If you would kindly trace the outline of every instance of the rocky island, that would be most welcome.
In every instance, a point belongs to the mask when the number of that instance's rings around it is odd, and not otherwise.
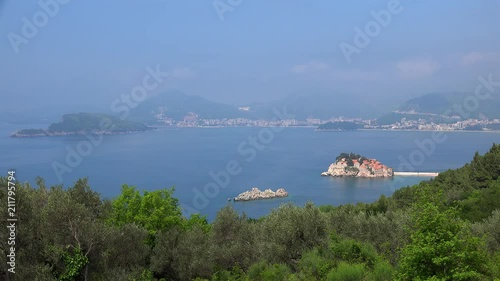
[[[23,138],[24,137],[34,137],[57,136],[76,135],[95,134],[99,135],[108,134],[118,134],[134,132],[140,132],[154,129],[143,124],[130,121],[122,120],[116,117],[105,114],[93,113],[79,113],[75,114],[67,114],[63,116],[61,122],[51,124],[47,129],[27,129],[19,130],[11,134],[11,137]]]
[[[275,192],[270,189],[265,189],[267,190],[262,191],[255,187],[248,191],[244,192],[240,194],[236,197],[235,196],[234,201],[248,201],[252,200],[269,199],[274,198],[287,197],[289,193],[284,190],[286,189],[280,188]]]
[[[342,153],[336,158],[336,162],[331,164],[326,172],[321,173],[321,176],[346,177],[376,178],[380,178],[393,177],[394,173],[392,168],[387,167],[375,159],[370,159],[360,155],[352,153]]]

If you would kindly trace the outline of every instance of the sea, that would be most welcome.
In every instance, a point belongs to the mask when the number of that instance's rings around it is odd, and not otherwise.
[[[8,171],[15,170],[18,181],[34,183],[37,176],[42,177],[48,186],[57,185],[70,186],[80,178],[88,178],[91,187],[105,198],[117,197],[123,184],[134,186],[141,190],[153,190],[175,187],[174,195],[179,201],[185,215],[200,213],[213,221],[219,209],[231,203],[239,211],[253,218],[262,217],[282,204],[290,202],[301,206],[309,202],[319,205],[337,205],[362,202],[373,202],[383,195],[389,196],[399,188],[416,184],[431,178],[413,176],[384,179],[336,178],[320,176],[341,152],[351,152],[376,159],[397,171],[439,172],[460,167],[471,161],[476,151],[486,153],[493,143],[500,143],[500,133],[466,132],[393,131],[371,130],[336,132],[321,132],[311,128],[267,128],[247,127],[225,128],[160,128],[152,131],[99,137],[85,136],[72,136],[29,138],[10,138],[10,133],[21,128],[46,128],[46,124],[24,125],[0,123],[0,174],[6,176]],[[289,193],[289,197],[245,202],[234,202],[230,199],[254,187],[262,190],[283,188]]]

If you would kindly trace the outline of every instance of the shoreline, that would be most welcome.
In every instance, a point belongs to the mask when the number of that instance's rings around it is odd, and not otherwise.
[[[151,128],[153,129],[144,130],[117,132],[81,132],[69,133],[71,132],[65,133],[59,133],[37,134],[33,135],[19,134],[13,133],[8,137],[17,139],[26,138],[44,138],[57,137],[78,136],[85,136],[90,135],[99,136],[120,135],[149,132],[150,131],[154,131],[155,129]]]
[[[376,131],[399,132],[456,132],[471,133],[475,132],[480,133],[500,133],[500,130],[492,131],[486,131],[464,130],[406,130],[384,129],[368,129],[346,130],[321,130],[315,129],[312,131],[319,132],[342,132],[365,131]],[[161,126],[157,126],[156,129],[194,129],[198,128],[202,129],[206,128],[211,129],[211,128],[215,129],[228,128],[288,128],[317,128],[317,126],[311,126],[313,125],[309,126],[197,126],[189,127]]]
[[[16,138],[29,138],[50,137],[73,136],[98,135],[123,135],[127,134],[161,130],[170,130],[193,129],[213,129],[236,128],[282,128],[286,129],[301,128],[316,128],[316,126],[206,126],[186,127],[164,126],[155,126],[145,130],[118,132],[100,132],[96,134],[91,132],[87,133],[77,132],[79,133],[58,133],[41,135],[43,134],[29,135],[15,135],[16,132],[10,134],[9,137]],[[368,129],[346,130],[322,130],[314,129],[313,132],[344,132],[367,131],[401,132],[430,132],[453,133],[488,133],[499,134],[500,130],[494,131],[486,131],[464,130],[406,130],[384,129]]]
[[[440,174],[437,172],[394,172],[393,175],[396,176],[400,176],[405,177],[405,176],[430,177],[436,177]]]

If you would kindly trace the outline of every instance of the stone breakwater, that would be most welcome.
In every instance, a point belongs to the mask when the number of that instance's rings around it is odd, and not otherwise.
[[[281,188],[279,189],[275,192],[270,189],[265,189],[267,190],[262,191],[255,187],[248,191],[244,192],[240,194],[236,197],[235,196],[234,201],[248,201],[252,200],[269,199],[274,198],[287,197],[288,193],[285,189]]]
[[[346,160],[345,158],[337,159],[337,162],[331,164],[326,172],[321,173],[321,176],[344,177],[378,178],[393,177],[394,175],[393,169],[386,166],[382,164],[375,159],[362,158],[358,159],[354,159]]]

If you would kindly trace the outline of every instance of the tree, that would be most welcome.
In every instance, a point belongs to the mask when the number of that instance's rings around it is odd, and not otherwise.
[[[210,234],[211,258],[215,265],[217,270],[231,269],[235,266],[245,269],[258,260],[258,248],[256,244],[258,241],[258,233],[253,223],[249,222],[245,214],[241,215],[230,205],[223,208],[218,212],[217,216],[212,225],[212,230]]]
[[[410,243],[403,248],[401,256],[399,280],[484,280],[488,274],[487,263],[487,257],[481,240],[471,234],[470,225],[460,219],[455,209],[451,208],[443,210],[435,203],[425,199],[415,205],[412,209],[415,229],[411,236]]]
[[[146,229],[150,234],[152,238],[158,231],[181,225],[183,220],[181,210],[178,204],[178,200],[173,197],[174,188],[151,191],[144,191],[142,195],[134,186],[123,185],[121,194],[112,202],[113,212],[109,220],[113,224],[120,226],[130,223],[134,223]]]
[[[287,265],[283,264],[273,264],[271,265],[264,261],[260,261],[249,268],[248,273],[248,279],[258,281],[284,281],[288,280],[288,276],[291,274],[291,270]]]
[[[102,260],[101,249],[105,244],[106,231],[101,209],[103,205],[99,198],[88,186],[87,180],[83,179],[76,182],[74,186],[65,191],[61,186],[52,187],[41,210],[43,224],[40,229],[40,235],[43,240],[45,258],[53,268],[54,273],[58,278],[72,280],[80,276],[85,280],[89,280],[90,276],[100,268]]]
[[[156,242],[151,259],[151,270],[158,276],[164,277],[170,280],[192,280],[197,277],[209,277],[213,272],[212,270],[213,264],[210,257],[210,252],[209,237],[202,225],[196,225],[191,228],[185,229],[177,227],[167,230],[161,231],[157,236]]]
[[[284,263],[295,266],[305,251],[324,244],[327,237],[327,229],[324,217],[320,210],[311,203],[307,203],[303,208],[289,204],[283,205],[272,211],[265,219],[263,226],[263,234],[265,238],[263,242],[263,246],[264,258],[274,263]]]
[[[330,281],[355,281],[364,280],[364,276],[366,275],[365,268],[363,264],[350,264],[345,262],[341,262],[337,268],[331,270],[327,276],[326,280]]]

